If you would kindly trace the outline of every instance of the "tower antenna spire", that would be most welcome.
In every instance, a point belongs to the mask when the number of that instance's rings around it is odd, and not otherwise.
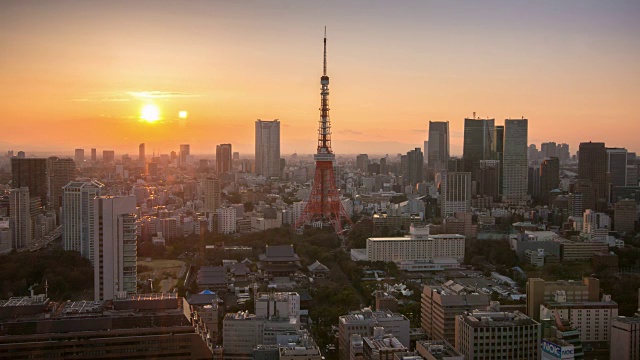
[[[324,32],[324,54],[323,71],[323,75],[326,76],[327,74],[327,42],[326,31],[326,27],[325,25]]]

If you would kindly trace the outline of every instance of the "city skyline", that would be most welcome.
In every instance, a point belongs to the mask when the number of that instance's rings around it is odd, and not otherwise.
[[[318,55],[323,25],[327,25],[332,57],[334,146],[338,154],[379,153],[404,153],[428,140],[428,121],[450,121],[451,155],[462,154],[463,123],[474,111],[482,118],[507,119],[525,117],[529,119],[529,143],[566,142],[574,153],[580,142],[597,141],[637,151],[632,135],[640,131],[640,123],[633,111],[634,99],[640,91],[640,70],[632,62],[640,53],[640,44],[634,36],[640,29],[634,20],[640,12],[640,4],[622,1],[604,4],[592,1],[506,5],[496,2],[450,4],[407,2],[402,6],[363,2],[308,4],[281,2],[255,3],[253,7],[222,2],[190,2],[185,6],[164,2],[150,11],[150,2],[100,4],[96,2],[58,3],[54,6],[30,1],[4,3],[0,13],[1,47],[9,50],[0,62],[0,82],[11,85],[0,90],[0,116],[7,119],[0,145],[8,150],[73,152],[76,148],[112,149],[119,153],[135,154],[138,143],[145,142],[149,153],[177,150],[180,144],[191,144],[194,154],[213,154],[218,143],[230,143],[242,154],[252,154],[255,119],[280,119],[282,123],[282,154],[313,154],[318,115],[316,75],[321,75]],[[626,131],[605,131],[611,122]],[[86,132],[89,123],[95,130]]]

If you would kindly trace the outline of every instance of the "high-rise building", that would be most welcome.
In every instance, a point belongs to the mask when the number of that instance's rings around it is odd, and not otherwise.
[[[94,220],[96,213],[93,199],[101,196],[104,188],[103,184],[95,180],[93,181],[71,181],[63,187],[61,220],[62,226],[62,230],[63,246],[65,250],[72,250],[80,252],[83,257],[89,259],[93,264],[94,258],[94,235],[96,230]]]
[[[469,360],[494,359],[505,359],[538,360],[540,341],[540,324],[524,314],[517,311],[513,312],[487,311],[474,310],[456,316],[455,331],[456,336],[455,343],[455,348]]]
[[[569,145],[565,143],[563,143],[557,145],[558,152],[558,156],[559,160],[561,163],[565,163],[569,161],[571,157],[570,154]]]
[[[94,246],[94,297],[96,301],[112,300],[120,294],[132,294],[137,292],[137,241],[135,215],[136,209],[136,199],[134,195],[116,197],[104,196],[93,198]]]
[[[420,148],[416,148],[407,153],[407,165],[408,185],[415,186],[423,181],[424,156]]]
[[[13,242],[11,225],[11,221],[10,217],[0,216],[0,255],[6,254],[12,251],[13,247]]]
[[[280,177],[280,122],[278,119],[271,121],[257,119],[255,123],[255,174],[267,177]]]
[[[541,144],[541,156],[545,158],[558,157],[557,143],[553,142],[547,142]]]
[[[202,188],[204,199],[204,210],[208,212],[214,212],[220,207],[221,203],[221,196],[220,183],[218,178],[213,177],[209,177],[202,180]]]
[[[503,174],[503,201],[513,204],[525,204],[527,200],[527,188],[528,172],[527,149],[528,127],[528,119],[506,119],[505,124]]]
[[[544,302],[540,307],[540,315],[541,319],[555,319],[556,314],[561,318],[569,320],[572,325],[579,331],[582,342],[609,342],[611,339],[610,335],[612,319],[618,316],[618,304],[611,300],[611,296],[605,294],[602,298],[595,301],[569,301],[566,296],[566,292],[562,290],[558,290],[553,294],[553,298]]]
[[[427,285],[423,287],[423,291],[421,295],[421,327],[426,332],[428,337],[434,340],[446,340],[450,343],[454,343],[456,335],[455,328],[455,317],[462,314],[466,311],[471,311],[475,309],[485,309],[490,303],[489,295],[476,293],[468,294],[464,292],[457,292],[453,289],[449,287],[450,283],[446,283],[441,286]],[[455,286],[460,284],[451,284]]]
[[[97,149],[93,148],[91,150],[91,160],[92,162],[96,162],[97,160]]]
[[[628,152],[627,157],[627,175],[626,186],[638,186],[638,166],[636,154],[635,152]],[[616,200],[618,199],[613,199]]]
[[[236,215],[237,213],[235,207],[222,207],[217,209],[218,233],[223,234],[231,234],[236,232]]]
[[[536,145],[534,144],[529,144],[527,152],[527,157],[529,162],[533,162],[538,160],[540,152],[537,149]]]
[[[49,173],[50,177],[50,196],[53,207],[57,214],[60,215],[60,210],[62,203],[63,187],[76,178],[76,162],[70,158],[62,159],[55,157],[49,158],[51,164]]]
[[[596,191],[596,202],[604,202],[607,198],[607,150],[604,143],[598,142],[585,142],[580,144],[579,148],[578,165],[578,175],[579,179],[583,179],[591,181],[595,187]]]
[[[614,187],[618,187],[625,186],[627,182],[627,165],[628,153],[626,149],[622,148],[606,148],[607,160],[607,171],[608,187],[607,189],[609,196],[608,202],[613,203],[618,199],[612,199],[613,192],[612,191]]]
[[[543,204],[549,204],[550,198],[550,190],[558,189],[560,182],[560,163],[558,157],[553,157],[544,160],[540,165],[540,198]]]
[[[614,208],[614,230],[620,233],[627,233],[629,234],[635,232],[635,225],[638,219],[638,211],[636,201],[632,199],[624,199],[616,201]]]
[[[424,151],[427,156],[428,166],[430,179],[432,179],[436,174],[445,169],[446,169],[450,154],[450,146],[449,121],[429,121],[429,132],[428,151]]]
[[[28,187],[23,187],[19,188],[11,189],[9,194],[10,222],[13,238],[13,247],[15,250],[27,247],[31,244],[32,238],[32,234],[30,192]]]
[[[216,146],[216,169],[218,174],[226,173],[231,171],[233,162],[232,159],[232,144],[221,144]]]
[[[29,197],[39,197],[43,205],[47,204],[48,181],[47,172],[47,159],[43,158],[14,158],[11,158],[12,181],[11,188],[18,188],[27,187],[29,190]]]
[[[180,146],[179,161],[179,165],[182,166],[186,166],[188,157],[190,154],[190,145],[188,144],[181,144]]]
[[[472,173],[472,180],[476,180],[477,172],[480,160],[490,160],[494,159],[493,151],[494,147],[495,125],[495,119],[472,119],[466,118],[464,124],[464,132],[463,155],[465,166],[465,171]]]
[[[75,149],[75,153],[74,160],[79,167],[82,167],[84,163],[84,149]]]
[[[481,160],[480,164],[478,182],[479,183],[478,190],[479,195],[492,197],[494,200],[498,200],[500,192],[499,189],[501,176],[500,169],[501,168],[499,160]]]
[[[502,194],[503,184],[503,172],[504,150],[504,133],[505,129],[504,125],[496,125],[494,135],[494,144],[493,151],[495,160],[499,161],[499,183],[498,192],[500,196]]]
[[[457,212],[468,212],[470,208],[471,194],[471,173],[467,172],[454,172],[442,171],[441,174],[440,190],[441,208],[441,216],[444,218],[452,215]]]
[[[553,300],[556,290],[564,290],[568,302],[579,301],[598,301],[600,292],[599,278],[585,277],[582,282],[569,280],[570,281],[561,280],[553,282],[538,278],[528,278],[526,287],[527,297],[527,314],[536,321],[540,321],[540,307],[544,302]]]
[[[594,210],[588,209],[584,211],[583,220],[583,227],[582,231],[585,236],[592,242],[596,241],[599,242],[605,242],[608,235],[608,233],[611,229],[611,219],[607,214],[603,213],[599,213]]]
[[[145,143],[141,143],[139,146],[139,151],[138,162],[143,165],[145,164],[146,155],[145,148]]]
[[[103,150],[103,161],[105,164],[109,164],[114,162],[115,160],[115,151],[111,150]]]
[[[635,315],[637,316],[629,317],[621,316],[613,319],[611,324],[610,359],[623,360],[635,360],[640,359],[640,314]]]
[[[366,173],[369,162],[369,159],[367,154],[358,154],[356,158],[356,165],[358,169],[364,173]]]

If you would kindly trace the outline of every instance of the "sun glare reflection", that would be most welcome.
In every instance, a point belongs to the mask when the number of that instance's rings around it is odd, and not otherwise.
[[[156,105],[152,104],[147,104],[142,107],[140,117],[143,120],[147,122],[152,123],[157,121],[160,120],[160,111],[158,107]]]

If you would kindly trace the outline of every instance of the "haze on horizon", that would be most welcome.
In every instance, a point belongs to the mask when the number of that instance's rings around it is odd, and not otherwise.
[[[279,118],[282,124],[282,154],[315,152],[322,66],[322,29],[327,26],[333,149],[339,154],[406,152],[427,140],[428,121],[450,121],[452,154],[461,154],[464,117],[493,117],[499,125],[506,118],[529,118],[529,143],[552,141],[569,143],[574,153],[580,141],[598,141],[640,152],[636,139],[640,131],[640,116],[636,106],[640,93],[640,1],[541,1],[533,2],[347,1],[304,2],[292,1],[108,1],[2,1],[0,9],[0,113],[3,122],[0,149],[71,152],[75,148],[95,148],[135,153],[139,142],[147,143],[147,152],[177,150],[180,143],[189,143],[193,153],[215,153],[215,144],[230,143],[242,154],[254,153],[254,120]],[[151,102],[159,108],[161,121],[140,121],[140,109]],[[178,118],[178,111],[188,111],[188,118]]]

